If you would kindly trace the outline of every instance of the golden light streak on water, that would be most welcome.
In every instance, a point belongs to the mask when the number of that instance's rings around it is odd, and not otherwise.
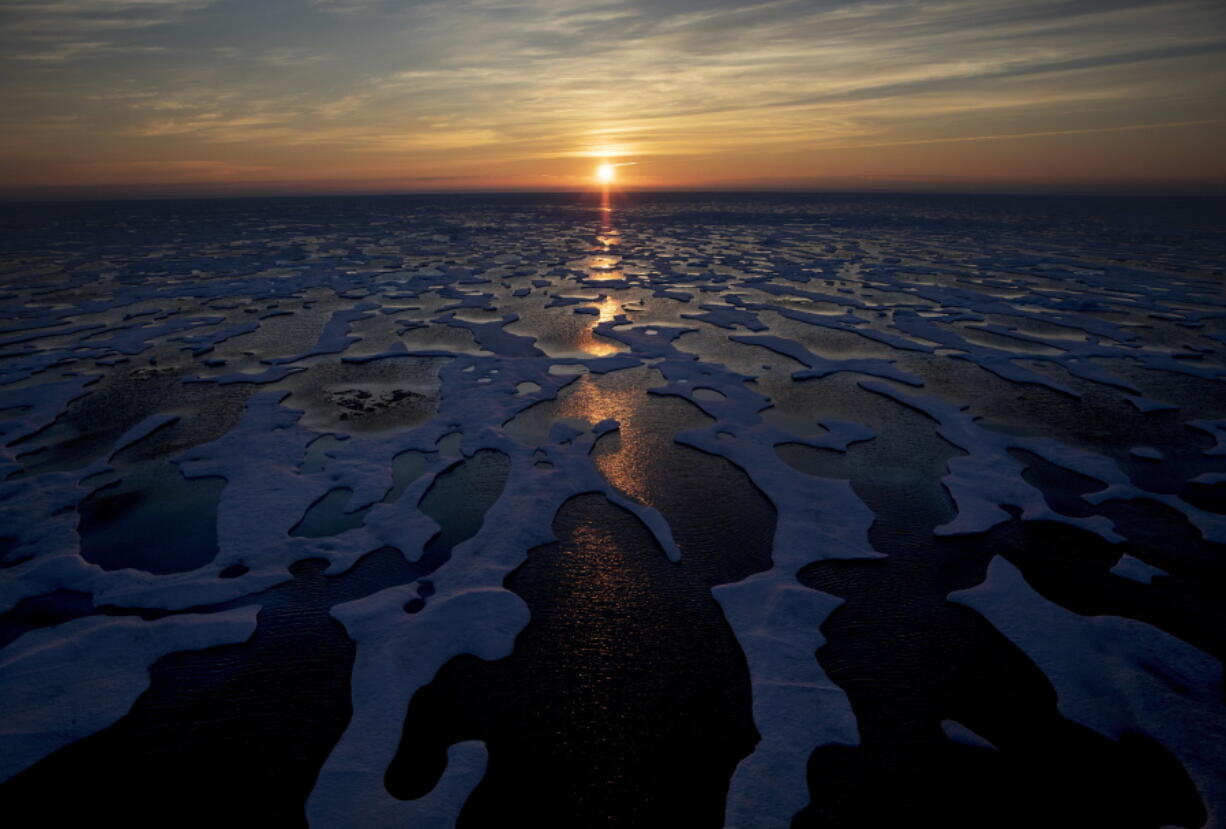
[[[616,388],[608,384],[596,384],[589,375],[581,378],[574,393],[566,397],[558,412],[559,416],[580,418],[592,423],[614,418],[620,424],[620,447],[617,451],[599,454],[594,461],[606,479],[618,489],[642,503],[649,505],[653,504],[651,468],[665,455],[664,451],[672,436],[661,434],[642,421],[648,402],[646,388],[662,384],[662,379],[654,369],[639,368],[625,372],[642,373],[641,382],[619,384]]]

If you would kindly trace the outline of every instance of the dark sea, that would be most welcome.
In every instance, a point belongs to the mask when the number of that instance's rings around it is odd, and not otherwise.
[[[600,192],[0,204],[0,810],[31,825],[165,827],[904,827],[1152,829],[1226,824],[1226,198]]]

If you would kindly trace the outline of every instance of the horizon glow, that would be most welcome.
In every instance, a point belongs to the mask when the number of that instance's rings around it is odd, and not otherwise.
[[[1220,90],[1226,87],[1226,7],[1216,0],[1117,2],[950,0],[943,2],[723,2],[619,0],[594,7],[576,0],[463,0],[446,4],[381,0],[268,0],[254,5],[215,0],[14,0],[0,9],[0,106],[7,128],[0,138],[0,196],[256,194],[477,190],[581,190],[592,186],[592,161],[637,167],[622,187],[649,189],[798,189],[960,191],[1226,191]]]

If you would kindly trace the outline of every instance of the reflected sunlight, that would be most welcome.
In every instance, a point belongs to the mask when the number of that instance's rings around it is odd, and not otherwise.
[[[576,344],[579,349],[586,354],[596,357],[603,357],[624,352],[624,348],[612,341],[601,337],[594,332],[594,325],[583,329]],[[600,310],[600,321],[605,321],[606,310],[603,304]],[[616,315],[616,310],[612,310],[611,314]],[[612,302],[610,299],[605,302]],[[616,303],[613,303],[615,309]]]
[[[649,402],[643,390],[662,384],[662,377],[653,369],[628,369],[616,382],[600,382],[588,376],[581,378],[574,391],[564,399],[558,411],[559,416],[580,418],[591,423],[613,418],[620,423],[616,450],[597,453],[596,463],[601,472],[614,487],[643,504],[653,505],[655,501],[652,489],[652,466],[667,456],[662,444],[671,443],[672,437],[652,430],[642,419]]]
[[[606,297],[599,305],[599,312],[598,323],[613,321],[621,310],[620,304],[613,297]]]

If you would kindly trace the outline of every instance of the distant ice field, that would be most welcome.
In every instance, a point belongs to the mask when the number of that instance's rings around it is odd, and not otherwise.
[[[632,193],[0,204],[0,809],[56,826],[478,827],[1226,827],[1226,201],[1215,199]]]

